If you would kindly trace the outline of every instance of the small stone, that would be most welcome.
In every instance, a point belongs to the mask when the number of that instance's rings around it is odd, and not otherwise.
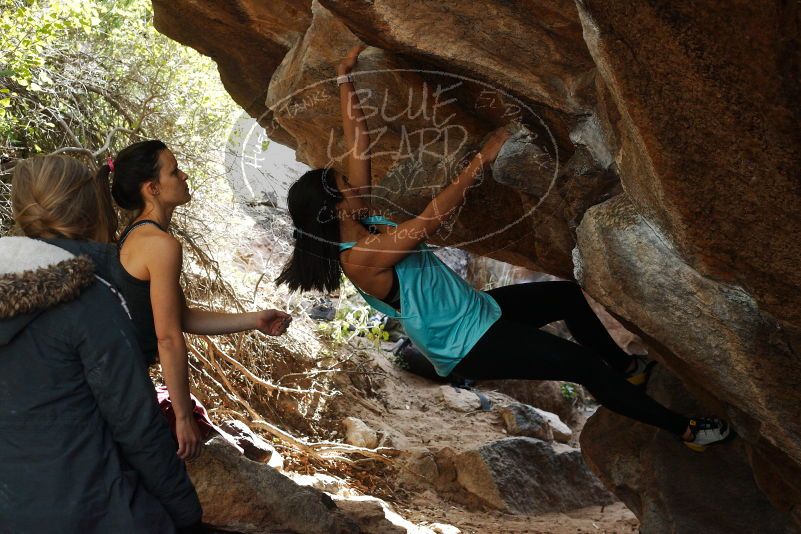
[[[555,440],[562,443],[568,443],[572,438],[572,431],[569,426],[562,422],[558,415],[535,407],[530,407],[547,420],[553,434]]]
[[[237,420],[228,420],[219,425],[219,429],[229,436],[237,446],[241,448],[244,454],[248,459],[259,462],[266,463],[272,467],[279,470],[283,469],[283,459],[273,446],[251,430],[245,423]]]
[[[448,385],[444,385],[440,387],[439,394],[443,402],[449,407],[454,410],[462,412],[471,412],[481,409],[481,402],[477,395],[470,391]]]
[[[534,408],[524,404],[515,403],[502,407],[499,411],[502,417],[508,433],[515,436],[522,436],[531,437],[547,441],[554,441],[554,434],[548,420]]]
[[[359,419],[354,417],[348,417],[343,420],[343,424],[345,428],[345,439],[346,443],[355,446],[368,448],[372,449],[377,447],[379,440],[377,432],[369,427],[366,423]]]

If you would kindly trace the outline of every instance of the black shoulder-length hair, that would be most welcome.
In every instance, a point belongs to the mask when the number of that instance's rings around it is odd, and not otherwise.
[[[342,273],[338,255],[340,236],[336,206],[343,198],[335,183],[334,169],[327,168],[308,171],[289,188],[287,201],[294,228],[293,234],[295,245],[292,255],[285,265],[283,270],[276,280],[276,284],[286,284],[290,289],[307,291],[313,289],[329,292],[339,288]]]

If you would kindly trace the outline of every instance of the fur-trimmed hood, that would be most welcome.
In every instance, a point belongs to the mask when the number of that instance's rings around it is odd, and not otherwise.
[[[59,247],[37,240],[25,237],[2,237],[0,241],[0,346],[7,344],[40,313],[59,304],[73,300],[95,280],[93,262],[87,257],[74,255]]]

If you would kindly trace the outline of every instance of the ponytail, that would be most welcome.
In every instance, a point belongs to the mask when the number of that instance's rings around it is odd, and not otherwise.
[[[110,198],[108,180],[108,171],[103,172],[103,167],[94,177],[88,168],[78,160],[64,156],[38,156],[17,162],[12,177],[12,214],[15,223],[14,233],[31,237],[81,239],[88,239],[103,242],[113,242],[117,220]]]

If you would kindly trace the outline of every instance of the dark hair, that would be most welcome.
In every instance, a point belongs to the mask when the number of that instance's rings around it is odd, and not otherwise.
[[[341,269],[338,256],[340,236],[336,205],[343,197],[336,186],[334,171],[329,168],[308,171],[289,188],[287,200],[289,210],[295,229],[293,233],[295,244],[293,252],[276,281],[279,284],[287,284],[290,289],[307,291],[313,289],[329,292],[340,287]]]
[[[160,152],[168,147],[161,140],[148,140],[135,143],[122,150],[113,161],[114,169],[112,173],[112,195],[116,203],[122,208],[128,210],[140,210],[144,208],[144,200],[141,194],[140,187],[142,183],[157,179],[160,170],[159,161]]]

